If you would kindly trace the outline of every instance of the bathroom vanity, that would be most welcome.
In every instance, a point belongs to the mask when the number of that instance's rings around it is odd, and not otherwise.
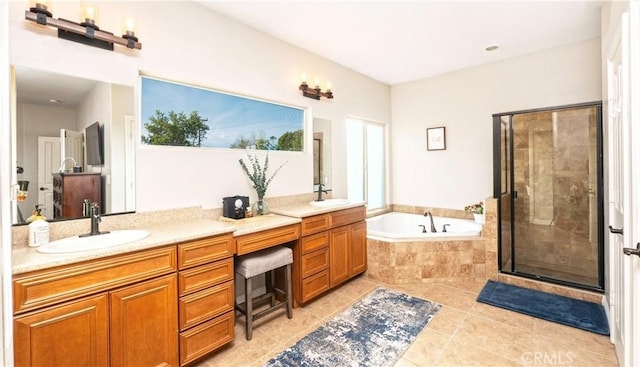
[[[344,209],[338,208],[329,208],[322,210],[314,209],[307,206],[292,206],[273,210],[280,214],[301,218],[299,244],[293,248],[294,263],[292,269],[293,297],[296,305],[303,304],[363,272],[367,269],[366,242],[366,208],[361,204]]]
[[[278,245],[290,246],[295,251],[292,272],[295,305],[302,305],[366,270],[366,238],[365,207],[361,204],[332,208],[314,208],[308,205],[285,208],[282,212],[289,215],[272,215],[229,223],[202,219],[181,223],[165,224],[146,228],[150,234],[147,238],[124,245],[106,249],[68,254],[42,254],[27,246],[14,248],[13,304],[15,366],[56,365],[117,366],[188,365],[234,340],[234,257]]]

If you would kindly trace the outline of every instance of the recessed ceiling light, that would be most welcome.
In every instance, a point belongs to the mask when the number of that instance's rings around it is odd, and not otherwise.
[[[489,51],[488,52],[496,50],[500,47],[499,46],[498,44],[493,44],[485,46],[485,51]]]
[[[61,103],[62,103],[62,101],[55,99],[49,99],[49,102],[54,104]]]

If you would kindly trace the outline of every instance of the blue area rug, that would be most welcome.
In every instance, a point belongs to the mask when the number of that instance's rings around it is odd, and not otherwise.
[[[610,335],[609,326],[604,307],[599,304],[570,298],[545,292],[497,282],[489,280],[477,298],[477,301],[550,321],[585,330],[604,335]]]
[[[348,309],[285,350],[281,354],[267,362],[266,366],[270,367],[297,366],[302,367],[321,366],[326,367],[333,366],[337,367],[352,366],[372,367],[393,366],[416,337],[419,332],[429,323],[441,307],[440,305],[385,288],[379,288]]]

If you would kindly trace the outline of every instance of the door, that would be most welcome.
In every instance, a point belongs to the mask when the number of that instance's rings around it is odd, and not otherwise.
[[[89,366],[96,367],[109,365],[108,348],[108,318],[107,295],[103,294],[86,299],[71,302],[25,315],[16,317],[14,321],[14,358],[16,367],[29,366]]]
[[[638,182],[638,170],[633,171],[634,164],[640,164],[640,149],[636,144],[640,140],[639,115],[631,101],[631,96],[638,92],[639,84],[637,70],[630,67],[637,61],[639,25],[638,4],[631,2],[632,18],[634,25],[630,24],[629,13],[623,13],[620,22],[619,31],[615,35],[607,56],[607,72],[609,105],[607,120],[609,151],[609,262],[611,284],[609,296],[611,336],[621,366],[639,365],[640,361],[637,345],[640,340],[640,318],[637,314],[640,306],[640,245],[636,245],[640,240],[640,227],[634,218],[640,217],[640,192],[634,182]],[[635,47],[629,43],[634,41]],[[632,25],[635,31],[630,31]],[[630,54],[635,48],[635,54]]]
[[[134,134],[135,118],[128,115],[124,117],[124,144],[125,158],[124,162],[125,170],[125,207],[123,211],[135,211],[135,187],[134,176],[135,170],[134,163],[135,159],[134,154],[135,147]]]
[[[61,154],[60,139],[57,137],[38,137],[38,200],[37,204],[43,204],[43,209],[42,214],[49,219],[53,219],[54,215],[53,206],[53,173],[57,173],[61,162]]]
[[[351,234],[349,254],[350,270],[349,275],[352,277],[360,273],[364,272],[367,268],[366,234],[366,222],[364,221],[350,225]]]
[[[121,289],[110,293],[111,319],[111,366],[115,367],[128,366],[132,367],[143,366],[178,366],[178,361],[177,276],[173,274],[168,276]]]
[[[66,158],[72,158],[75,164],[73,165],[83,167],[84,159],[84,133],[79,131],[74,131],[66,129],[60,129],[61,155],[61,161]],[[71,170],[73,169],[71,162],[65,162],[65,166],[64,169]]]
[[[349,265],[348,248],[350,241],[350,227],[349,225],[331,229],[330,234],[330,285],[332,288],[348,279],[349,279]]]

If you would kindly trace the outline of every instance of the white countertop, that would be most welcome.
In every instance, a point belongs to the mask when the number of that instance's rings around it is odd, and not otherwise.
[[[36,248],[32,248],[24,245],[18,246],[14,245],[12,252],[12,273],[17,274],[63,265],[115,255],[158,247],[210,236],[233,232],[237,228],[230,223],[204,219],[192,220],[151,226],[143,228],[136,228],[149,231],[149,236],[144,239],[109,248],[81,252],[57,254],[48,254],[37,252]]]
[[[277,214],[299,218],[302,218],[325,213],[357,207],[365,205],[365,202],[361,201],[351,201],[351,202],[344,204],[323,207],[311,205],[310,203],[296,204],[274,208],[270,209],[272,213]]]
[[[116,255],[163,246],[205,237],[228,233],[233,233],[235,237],[267,230],[288,225],[301,223],[301,218],[364,205],[364,202],[350,202],[350,203],[325,207],[314,206],[309,203],[292,205],[273,208],[270,214],[256,217],[237,220],[221,217],[220,220],[200,219],[143,226],[135,229],[149,230],[149,236],[143,239],[118,246],[95,250],[80,252],[56,254],[48,254],[37,252],[36,248],[32,248],[25,245],[14,245],[12,252],[12,273],[17,274]]]
[[[235,228],[234,235],[236,237],[244,235],[293,224],[297,224],[301,222],[300,218],[289,216],[277,215],[273,213],[265,215],[242,219],[233,219],[222,217],[219,219],[223,222],[232,224]]]

